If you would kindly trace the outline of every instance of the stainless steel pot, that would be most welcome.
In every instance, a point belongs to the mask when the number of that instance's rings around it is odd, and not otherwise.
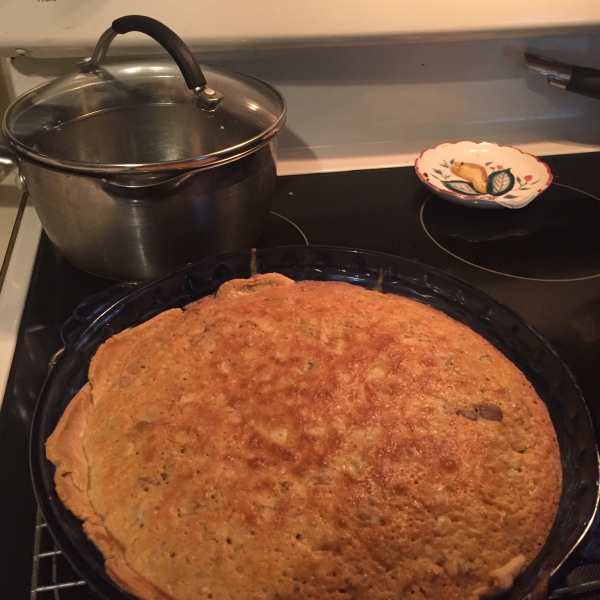
[[[275,186],[274,141],[285,120],[285,100],[275,88],[253,77],[198,65],[183,41],[161,23],[147,17],[131,16],[117,19],[101,37],[91,59],[80,64],[77,73],[36,88],[16,100],[6,111],[2,129],[7,146],[0,150],[0,158],[5,162],[9,156],[18,165],[21,178],[51,241],[71,263],[87,271],[118,279],[151,279],[206,257],[248,248],[258,239],[269,213]],[[104,67],[99,66],[114,36],[131,31],[145,32],[164,46],[175,61],[136,61]]]

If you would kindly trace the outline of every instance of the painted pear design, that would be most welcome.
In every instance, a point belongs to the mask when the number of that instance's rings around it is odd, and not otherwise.
[[[455,162],[450,169],[452,173],[470,182],[476,190],[482,194],[487,194],[487,174],[485,168],[477,164],[464,162]]]

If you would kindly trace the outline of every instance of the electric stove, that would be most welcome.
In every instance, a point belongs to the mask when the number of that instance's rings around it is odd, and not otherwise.
[[[454,205],[433,196],[422,186],[411,167],[287,176],[278,178],[276,198],[267,228],[256,247],[307,243],[379,251],[411,259],[442,269],[474,285],[516,311],[552,344],[577,379],[589,407],[596,432],[600,432],[600,153],[552,156],[545,159],[555,176],[550,188],[524,209],[481,210]],[[42,234],[20,328],[17,345],[0,416],[0,563],[4,567],[0,584],[0,598],[10,600],[96,600],[96,595],[70,567],[53,542],[38,512],[29,477],[28,444],[32,414],[52,357],[61,347],[60,327],[82,301],[107,289],[116,282],[85,273],[68,264]],[[570,559],[568,572],[555,583],[552,597],[600,599],[600,524],[594,523],[580,551]]]

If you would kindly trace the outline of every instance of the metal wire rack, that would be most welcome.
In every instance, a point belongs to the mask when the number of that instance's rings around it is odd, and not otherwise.
[[[74,570],[56,545],[38,507],[36,519],[36,529],[34,541],[34,548],[32,580],[30,600],[99,600],[99,598]]]

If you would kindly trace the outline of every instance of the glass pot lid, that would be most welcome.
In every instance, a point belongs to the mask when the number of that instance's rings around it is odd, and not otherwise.
[[[40,86],[17,99],[6,111],[3,128],[6,140],[17,153],[51,166],[86,172],[108,173],[177,170],[214,166],[244,156],[266,143],[280,131],[285,119],[286,106],[283,96],[272,86],[254,77],[211,67],[199,66],[183,42],[169,28],[148,17],[133,16],[117,19],[101,38],[91,59],[82,63],[77,73]],[[103,66],[98,65],[116,34],[135,30],[149,34],[166,48],[175,60],[146,60]]]

